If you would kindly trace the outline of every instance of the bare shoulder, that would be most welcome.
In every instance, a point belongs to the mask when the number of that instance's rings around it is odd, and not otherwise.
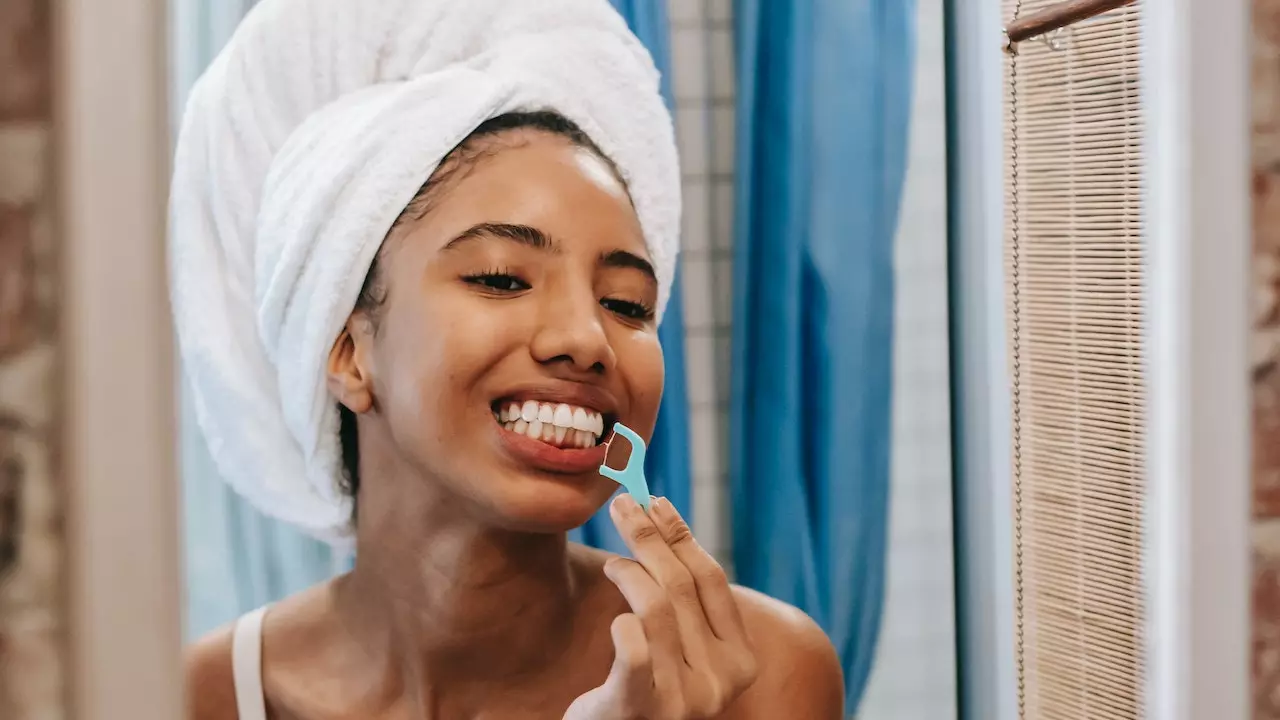
[[[748,632],[754,645],[758,666],[757,679],[724,716],[728,720],[746,720],[758,718],[796,717],[817,720],[838,720],[844,717],[843,702],[844,692],[842,672],[837,654],[831,642],[815,621],[799,609],[755,591],[735,585],[732,589]]]
[[[188,720],[234,720],[237,716],[232,659],[232,645],[233,625],[228,625],[212,632],[187,648],[184,655],[184,669],[187,716]]]

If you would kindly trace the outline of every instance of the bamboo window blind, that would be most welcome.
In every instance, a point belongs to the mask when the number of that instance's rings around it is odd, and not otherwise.
[[[1040,40],[1025,40],[1005,60],[1005,273],[1013,420],[1015,635],[1020,713],[1023,718],[1098,719],[1141,717],[1143,673],[1141,554],[1144,457],[1142,146],[1139,57],[1141,2],[1081,22]],[[1006,22],[1054,4],[1055,0],[1003,0]]]

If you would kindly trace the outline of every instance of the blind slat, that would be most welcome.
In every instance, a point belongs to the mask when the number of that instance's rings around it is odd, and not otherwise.
[[[1140,717],[1143,671],[1141,553],[1146,404],[1143,370],[1143,121],[1140,97],[1140,2],[1068,28],[1057,51],[1040,42],[1020,42],[1017,57],[1006,59],[1005,148],[1006,299],[1010,322],[1010,366],[1015,376],[1015,549],[1021,703],[1025,718],[1074,720]],[[1034,12],[1058,0],[1004,0],[1005,17]]]

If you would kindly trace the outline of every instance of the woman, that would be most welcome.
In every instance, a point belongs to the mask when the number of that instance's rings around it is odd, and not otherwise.
[[[661,240],[654,241],[653,197],[637,198],[646,161],[624,150],[608,153],[578,124],[556,110],[503,110],[482,121],[447,153],[377,241],[375,259],[345,267],[359,291],[319,362],[323,383],[317,453],[298,453],[311,476],[331,439],[338,450],[357,556],[354,571],[218,630],[190,649],[187,668],[191,718],[269,718],[841,718],[841,673],[833,649],[817,625],[793,608],[729,584],[722,569],[696,542],[675,507],[658,497],[645,512],[625,493],[612,500],[609,512],[635,559],[620,558],[566,542],[566,531],[583,524],[618,488],[598,473],[611,424],[618,420],[648,437],[654,425],[664,380],[656,320],[672,279]],[[272,333],[268,297],[307,284],[309,256],[324,250],[329,217],[343,218],[346,195],[362,187],[343,181],[313,233],[301,233],[307,253],[264,250],[274,199],[255,211],[254,280],[263,345],[281,380],[275,397],[299,446],[310,436],[288,420],[294,363],[288,361],[291,313],[307,314],[311,306],[290,294],[280,332]],[[191,262],[181,233],[189,190],[178,179],[190,170],[180,149],[175,180],[175,304],[185,360],[216,362],[190,328],[195,304],[182,280],[215,271]],[[212,414],[239,401],[217,406],[198,364],[192,384],[206,389],[202,425],[226,453],[245,458]],[[235,416],[245,444],[271,434],[273,422],[246,409]],[[619,26],[594,2],[567,2],[616,34]],[[303,216],[308,202],[271,186],[286,171],[274,166],[262,192],[285,196]],[[196,99],[183,137],[199,135],[200,101]],[[656,88],[637,81],[632,91],[652,109]],[[335,407],[338,425],[329,439],[323,418]],[[298,188],[332,180],[304,173]],[[512,1],[500,9],[519,14],[526,6]],[[307,158],[324,150],[304,142]],[[233,192],[225,183],[205,196]]]

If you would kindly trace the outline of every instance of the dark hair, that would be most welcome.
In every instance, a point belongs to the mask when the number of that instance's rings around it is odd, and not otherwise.
[[[557,135],[577,146],[591,150],[605,160],[621,179],[617,169],[593,141],[573,122],[557,113],[549,111],[507,113],[491,118],[480,125],[446,155],[437,168],[394,222],[386,235],[389,239],[403,224],[421,219],[431,208],[441,189],[457,182],[482,159],[492,155],[502,149],[516,146],[517,141],[499,142],[499,136],[514,130],[527,129]],[[360,485],[358,436],[356,414],[338,402],[340,421],[339,433],[344,471],[341,487],[353,500],[357,498]],[[368,271],[355,306],[355,311],[363,311],[377,333],[377,310],[387,300],[387,290],[380,271],[380,261],[387,246],[386,239]]]

